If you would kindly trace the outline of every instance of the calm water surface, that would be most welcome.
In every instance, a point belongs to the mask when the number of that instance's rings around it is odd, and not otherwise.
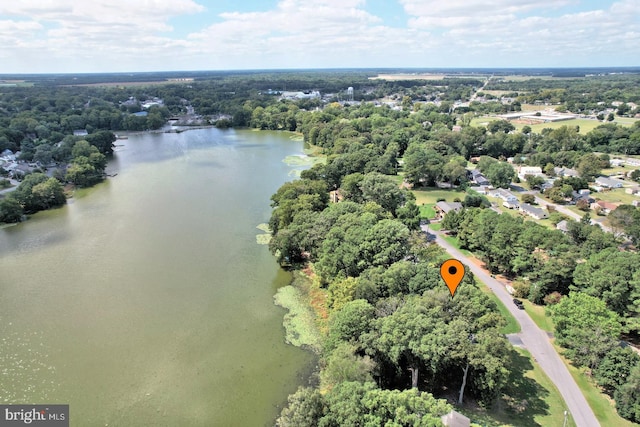
[[[286,156],[302,154],[302,142],[293,141],[287,134],[261,132],[207,129],[174,134],[143,134],[120,141],[108,171],[118,175],[97,187],[76,194],[66,207],[37,215],[25,223],[0,230],[0,403],[70,403],[72,426],[264,426],[272,423],[287,395],[302,383],[314,359],[309,353],[285,344],[282,323],[283,310],[273,305],[274,292],[291,278],[278,268],[266,247],[256,244],[257,225],[269,221],[269,196],[284,182],[291,179],[292,168],[282,161]]]

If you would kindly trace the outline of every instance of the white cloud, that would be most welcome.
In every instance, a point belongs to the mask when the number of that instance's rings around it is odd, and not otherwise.
[[[597,10],[576,9],[577,0],[397,0],[409,17],[403,29],[395,20],[393,28],[384,24],[385,19],[368,12],[366,0],[282,0],[270,10],[255,12],[228,11],[218,15],[217,21],[207,26],[191,28],[189,35],[182,37],[172,27],[172,17],[205,12],[202,0],[13,0],[0,4],[0,42],[4,46],[0,54],[5,72],[164,70],[169,69],[359,67],[516,66],[636,65],[640,55],[639,36],[640,0],[603,1]]]

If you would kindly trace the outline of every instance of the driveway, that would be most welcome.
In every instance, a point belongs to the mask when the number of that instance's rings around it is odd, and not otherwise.
[[[444,240],[441,232],[429,230],[427,226],[423,224],[422,230],[430,234],[435,234],[437,243],[441,246],[453,257],[461,261],[483,282],[488,286],[491,290],[504,304],[520,325],[521,330],[518,334],[514,334],[509,338],[512,343],[522,343],[549,378],[559,390],[566,403],[567,407],[578,427],[595,427],[600,425],[592,410],[560,357],[552,345],[546,332],[540,329],[524,310],[517,309],[513,303],[513,299],[500,282],[490,276],[490,274],[475,264],[470,259]]]

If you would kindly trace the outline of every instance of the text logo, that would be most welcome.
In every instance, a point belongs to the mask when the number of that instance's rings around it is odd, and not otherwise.
[[[0,427],[30,426],[43,427],[69,427],[69,405],[46,405],[0,405]]]

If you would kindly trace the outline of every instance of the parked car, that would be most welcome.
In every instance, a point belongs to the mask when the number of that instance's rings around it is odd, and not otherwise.
[[[524,305],[522,301],[518,299],[514,298],[513,301],[513,302],[518,308],[519,309],[523,310],[524,309]]]

